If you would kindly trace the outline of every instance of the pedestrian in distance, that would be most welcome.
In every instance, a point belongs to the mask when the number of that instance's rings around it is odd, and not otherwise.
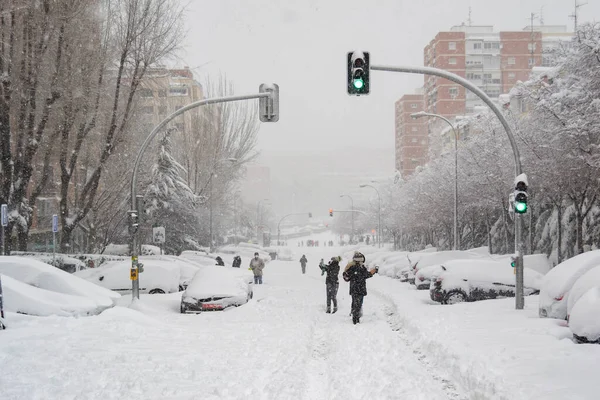
[[[322,276],[326,273],[327,269],[327,265],[324,263],[324,259],[323,258],[320,260],[319,267],[321,271],[321,276]]]
[[[216,265],[220,266],[224,266],[225,264],[223,260],[220,256],[215,257]]]
[[[240,268],[242,261],[240,256],[238,255],[236,255],[233,260],[232,267],[236,268]]]
[[[301,258],[300,261],[302,272],[302,274],[305,274],[306,270],[307,259],[304,254]]]
[[[367,294],[366,279],[371,278],[374,274],[378,272],[378,267],[369,271],[364,264],[365,262],[365,256],[359,252],[355,252],[352,261],[349,262],[344,270],[343,277],[345,281],[350,282],[350,286],[349,293],[352,298],[351,313],[354,324],[360,323],[360,318],[362,315],[362,306],[364,298]]]
[[[250,265],[249,269],[253,271],[254,277],[254,283],[257,284],[262,284],[263,270],[265,266],[265,264],[263,260],[259,257],[259,253],[257,252],[255,253],[254,254],[254,258],[250,261]]]
[[[340,268],[339,262],[341,261],[341,257],[332,257],[329,263],[326,267],[327,276],[326,277],[326,294],[327,298],[326,313],[336,313],[338,308],[337,305],[337,294],[339,287],[339,279],[338,279]],[[333,309],[331,309],[331,305],[333,305]]]

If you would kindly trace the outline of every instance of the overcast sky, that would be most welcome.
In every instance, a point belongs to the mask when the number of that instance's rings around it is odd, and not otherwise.
[[[261,125],[259,144],[265,162],[273,167],[274,155],[301,155],[307,152],[333,154],[344,157],[349,148],[356,152],[365,148],[381,149],[379,163],[382,173],[393,174],[394,146],[394,102],[404,94],[411,93],[423,83],[423,76],[373,71],[371,75],[371,94],[360,98],[348,96],[346,92],[346,52],[353,50],[370,51],[372,63],[387,65],[423,65],[423,47],[439,32],[468,21],[470,5],[472,25],[494,25],[496,30],[520,30],[529,24],[530,13],[543,14],[544,25],[567,25],[571,32],[574,0],[265,0],[189,0],[187,23],[188,34],[180,62],[191,66],[201,82],[206,75],[223,73],[234,83],[237,93],[256,93],[261,82],[274,82],[280,85],[280,122]],[[586,5],[580,8],[580,23],[600,17],[600,0],[588,0]],[[343,167],[343,159],[325,164],[325,168],[333,172]]]

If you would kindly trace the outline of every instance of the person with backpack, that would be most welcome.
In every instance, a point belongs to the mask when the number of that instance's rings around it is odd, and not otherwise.
[[[326,290],[327,302],[326,313],[336,313],[338,308],[337,305],[337,294],[339,286],[339,281],[338,279],[340,268],[339,262],[341,261],[341,257],[332,257],[330,262],[326,267],[327,276],[326,277]],[[333,310],[330,308],[333,303]]]
[[[362,315],[362,306],[364,298],[367,294],[366,279],[371,278],[374,274],[378,272],[378,268],[369,271],[364,264],[365,262],[365,256],[359,252],[355,252],[352,261],[349,262],[344,270],[343,277],[345,281],[350,282],[350,286],[349,293],[352,298],[351,313],[354,324],[360,323],[360,318]]]
[[[306,270],[307,259],[304,254],[301,258],[300,261],[302,272],[302,274],[305,274]]]

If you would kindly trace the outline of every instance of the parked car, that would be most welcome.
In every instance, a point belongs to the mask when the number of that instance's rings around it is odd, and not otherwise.
[[[412,272],[412,276],[409,276],[409,283],[415,284],[416,275],[420,269],[434,265],[438,265],[447,261],[463,259],[484,259],[490,256],[479,252],[475,252],[451,250],[449,251],[443,251],[431,253],[412,253],[408,256],[411,261]]]
[[[0,258],[0,274],[10,277],[25,284],[49,291],[89,299],[94,302],[99,310],[109,308],[113,306],[116,300],[120,295],[111,291],[82,279],[74,274],[68,273],[50,265],[31,258],[19,256],[4,256]]]
[[[80,295],[67,294],[44,289],[30,285],[6,275],[2,275],[2,287],[4,311],[36,316],[49,316],[53,315],[62,316],[80,316],[95,315],[100,313],[111,306],[104,306],[99,304],[92,298]],[[86,285],[90,285],[88,281],[83,281]]]
[[[410,271],[410,267],[406,267],[400,271],[400,279],[399,277],[400,282],[408,282],[409,275]]]
[[[207,266],[216,264],[215,256],[212,256],[205,252],[199,251],[183,251],[179,256],[183,258],[201,265],[207,265]]]
[[[140,293],[156,294],[175,293],[180,291],[180,278],[181,274],[179,265],[172,261],[163,259],[141,259],[143,266],[143,272],[139,272],[139,287]],[[98,268],[82,271],[74,274],[80,277],[96,284],[117,292],[129,292],[132,290],[130,276],[131,261],[112,261]]]
[[[546,274],[542,282],[539,300],[539,316],[552,318],[563,319],[567,319],[567,304],[569,292],[577,280],[584,274],[596,266],[600,265],[600,250],[596,250],[577,255],[561,263],[556,266]]]
[[[471,260],[455,260],[447,263],[446,271],[438,276],[430,288],[430,296],[432,300],[446,304],[453,304],[468,301],[475,301],[500,297],[515,297],[515,277],[513,268],[509,265],[495,261]],[[539,273],[530,269],[524,269],[524,295],[538,294],[543,276]]]
[[[600,287],[600,263],[597,266],[591,269],[581,276],[575,283],[569,292],[567,300],[567,320],[570,320],[570,314],[573,308],[584,294],[592,288],[595,287]]]
[[[206,266],[200,268],[182,295],[181,304],[180,309],[181,313],[199,313],[207,311],[221,311],[231,307],[236,307],[247,303],[253,296],[253,292],[252,275],[243,270],[221,268]]]
[[[573,334],[574,341],[578,343],[589,343],[600,344],[600,287],[596,286],[584,293],[580,299],[576,303],[571,311],[569,322],[569,326]]]
[[[434,276],[438,276],[443,273],[446,269],[440,264],[434,265],[423,268],[418,271],[415,276],[415,283],[417,290],[429,290],[430,288],[431,278]]]

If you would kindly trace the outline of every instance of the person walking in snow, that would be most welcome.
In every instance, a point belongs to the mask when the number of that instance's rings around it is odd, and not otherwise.
[[[262,284],[263,270],[265,266],[265,265],[264,261],[260,258],[259,259],[259,254],[257,251],[255,254],[254,252],[254,257],[250,262],[250,268],[253,272],[254,276],[254,283],[257,284]]]
[[[339,262],[341,261],[341,257],[332,257],[330,262],[326,267],[327,276],[326,277],[326,292],[327,300],[326,313],[337,313],[337,294],[339,286],[339,279],[338,279],[340,268]],[[330,308],[333,303],[333,310]]]
[[[305,274],[306,270],[307,259],[304,254],[301,258],[300,261],[302,272],[302,274]]]
[[[326,273],[327,269],[327,265],[324,263],[324,259],[323,258],[320,260],[319,267],[321,271],[321,276],[322,276]]]
[[[352,298],[351,312],[354,324],[359,323],[362,315],[362,306],[364,298],[367,294],[366,279],[371,278],[374,274],[378,272],[378,268],[369,271],[364,264],[365,262],[365,256],[359,252],[355,252],[352,261],[349,262],[346,267],[343,274],[344,280],[350,282],[350,286],[349,293]]]
[[[238,255],[236,255],[233,260],[232,267],[236,268],[240,268],[242,261],[240,256]]]

